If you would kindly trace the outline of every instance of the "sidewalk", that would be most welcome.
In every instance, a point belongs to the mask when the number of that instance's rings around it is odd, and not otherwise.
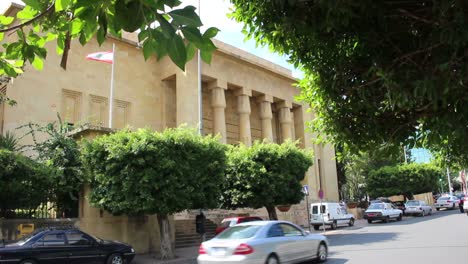
[[[176,258],[171,260],[166,260],[162,261],[159,257],[153,254],[137,255],[131,264],[196,264],[196,259],[198,255],[198,251],[199,247],[197,246],[195,247],[179,248],[175,250]]]

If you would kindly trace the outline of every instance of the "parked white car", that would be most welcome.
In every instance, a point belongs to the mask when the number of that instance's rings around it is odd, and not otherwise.
[[[329,226],[333,229],[336,229],[338,225],[344,225],[353,226],[355,220],[354,215],[348,213],[346,208],[338,203],[328,202],[322,203],[314,203],[310,205],[311,209],[310,211],[311,217],[311,224],[315,230],[319,230],[320,226],[324,224]],[[321,208],[321,210],[318,209]]]
[[[371,223],[376,220],[381,220],[387,223],[392,219],[396,219],[398,221],[402,221],[403,211],[395,208],[392,204],[388,203],[372,203],[365,212],[364,215],[364,219],[367,219],[368,223]]]
[[[423,201],[417,200],[409,200],[405,205],[406,211],[405,209],[405,214],[408,215],[417,215],[421,216],[430,215],[432,214],[432,207],[428,205]]]
[[[444,196],[439,198],[438,198],[436,203],[435,206],[437,211],[438,211],[442,208],[450,209],[454,209],[458,208],[460,202],[458,197],[454,196]]]

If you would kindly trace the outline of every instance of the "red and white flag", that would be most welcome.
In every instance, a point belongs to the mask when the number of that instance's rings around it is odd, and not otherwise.
[[[113,52],[111,51],[106,51],[104,52],[98,52],[92,53],[86,56],[87,61],[88,60],[91,60],[103,62],[110,64],[113,64],[114,58]]]

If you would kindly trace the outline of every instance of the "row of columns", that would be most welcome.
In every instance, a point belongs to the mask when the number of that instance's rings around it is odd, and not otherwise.
[[[225,91],[227,90],[227,82],[218,80],[211,83],[209,87],[211,91],[211,106],[213,110],[213,130],[214,134],[221,134],[221,143],[226,143],[227,139],[225,111],[226,105]],[[252,97],[252,91],[244,88],[241,88],[235,91],[235,96],[237,96],[237,111],[239,118],[239,141],[248,146],[252,144],[250,120],[251,109],[250,104],[250,97]],[[258,97],[257,101],[260,106],[260,116],[261,122],[262,138],[269,140],[267,141],[273,142],[273,125],[272,127],[273,116],[271,104],[273,103],[273,97],[270,95],[263,95]],[[279,121],[281,128],[281,135],[283,140],[292,138],[292,126],[293,122],[291,114],[292,104],[286,101],[284,101],[276,105],[279,109]]]

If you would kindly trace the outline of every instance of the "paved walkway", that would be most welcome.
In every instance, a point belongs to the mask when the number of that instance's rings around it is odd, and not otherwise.
[[[192,264],[196,264],[196,259],[198,255],[198,251],[199,247],[197,245],[196,247],[180,248],[175,251],[177,259],[163,261],[157,256],[152,254],[142,255],[137,255],[132,263],[133,264]]]

